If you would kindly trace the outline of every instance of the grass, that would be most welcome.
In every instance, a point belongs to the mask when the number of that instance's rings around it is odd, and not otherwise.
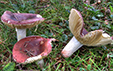
[[[48,56],[49,57],[44,58],[44,63],[45,61],[44,67],[44,71],[89,71],[108,71],[113,70],[113,46],[111,45],[102,46],[92,47],[83,46],[70,57],[68,58],[63,58],[61,54],[61,52],[63,48],[73,36],[70,31],[68,25],[68,19],[71,8],[75,8],[80,11],[83,17],[85,24],[85,28],[89,31],[91,31],[97,29],[102,29],[106,32],[111,36],[113,35],[113,2],[109,0],[108,1],[104,0],[101,3],[94,6],[88,5],[83,2],[79,0],[73,1],[75,0],[62,0],[64,1],[58,0],[1,0],[0,3],[0,15],[1,17],[4,12],[4,11],[8,10],[17,13],[15,12],[26,13],[36,13],[42,15],[45,19],[46,20],[42,23],[37,26],[39,27],[30,28],[32,29],[27,29],[27,36],[34,35],[43,36],[41,37],[50,38],[54,38],[60,41],[54,42],[52,43],[53,48],[51,52]],[[34,63],[24,65],[16,63],[13,59],[12,56],[12,50],[14,45],[17,41],[16,37],[16,33],[15,29],[12,29],[5,25],[0,21],[0,37],[1,37],[0,41],[2,41],[0,45],[0,70],[2,70],[8,63],[12,62],[12,63],[14,66],[14,71],[31,70],[41,70],[39,66],[34,62]],[[91,2],[92,4],[96,2],[92,0]],[[106,23],[108,23],[110,24],[106,24]]]

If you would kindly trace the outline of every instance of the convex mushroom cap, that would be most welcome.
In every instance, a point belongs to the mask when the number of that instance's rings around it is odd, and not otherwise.
[[[81,44],[89,46],[93,46],[104,45],[112,43],[113,40],[112,39],[106,32],[105,34],[103,30],[94,30],[96,31],[86,32],[85,34],[84,30],[87,31],[84,29],[84,25],[85,25],[82,17],[80,13],[80,12],[75,9],[71,9],[71,12],[69,18],[69,27],[71,31],[75,37]]]
[[[21,29],[26,28],[30,28],[35,26],[43,21],[44,21],[44,17],[43,19],[42,16],[38,14],[24,13],[13,13],[9,11],[5,11],[3,15],[1,17],[1,21],[8,26],[12,28],[16,28]]]
[[[38,24],[40,24],[43,20],[44,22],[44,18],[42,18],[42,16],[38,14],[23,13],[13,13],[9,11],[5,11],[1,18],[2,22],[8,26],[12,28],[16,28],[17,36],[18,41],[23,38],[26,37],[26,28],[31,28],[37,25]]]
[[[52,50],[51,41],[55,41],[55,39],[51,38],[53,39],[48,39],[38,36],[31,36],[24,38],[20,40],[14,45],[13,50],[13,59],[18,63],[23,63],[21,64],[29,63],[39,60],[40,60],[47,56],[51,51]]]

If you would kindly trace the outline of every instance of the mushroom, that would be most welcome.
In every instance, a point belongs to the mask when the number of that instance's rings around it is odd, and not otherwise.
[[[17,36],[18,41],[23,38],[26,37],[26,28],[31,28],[37,25],[38,24],[40,24],[43,20],[44,22],[44,18],[42,18],[42,16],[38,14],[23,13],[13,13],[9,11],[5,11],[3,15],[1,17],[1,21],[6,25],[9,27],[14,28],[16,28]]]
[[[12,53],[13,51],[13,59],[18,63],[22,64],[31,63],[35,61],[40,61],[41,63],[39,64],[43,65],[43,58],[44,58],[50,53],[52,49],[51,42],[56,40],[53,38],[50,39],[46,38],[48,39],[38,36],[29,36],[27,37],[26,37],[20,40],[14,45],[13,49]]]
[[[69,42],[64,48],[61,53],[64,57],[69,57],[77,50],[84,45],[89,46],[93,46],[104,45],[108,44],[113,43],[113,38],[111,37],[106,33],[105,33],[101,30],[97,30],[89,32],[84,28],[84,24],[85,25],[81,14],[80,13],[80,12],[75,9],[71,9],[71,11],[69,17],[69,26],[70,30],[74,36],[73,37]]]

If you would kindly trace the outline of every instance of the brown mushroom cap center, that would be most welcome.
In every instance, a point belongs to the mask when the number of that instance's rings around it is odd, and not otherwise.
[[[21,13],[7,13],[8,18],[9,18],[15,21],[22,21],[26,20],[33,19],[37,18],[35,13],[33,16],[33,14]]]
[[[11,18],[12,20],[19,21],[27,20],[36,18],[36,15],[28,16],[29,17],[24,16],[21,14],[14,14],[16,15],[12,15]],[[25,13],[25,15],[26,15],[26,14]]]
[[[44,51],[44,46],[42,45],[46,42],[43,40],[39,40],[41,39],[35,40],[37,39],[33,40],[35,39],[31,39],[27,41],[26,41],[21,45],[19,49],[21,53],[22,52],[24,54],[25,54],[30,57],[38,55]]]
[[[36,43],[36,44],[31,44],[30,43],[28,44],[28,43],[25,43],[25,45],[23,49],[23,52],[25,52],[29,56],[31,55],[35,56],[41,53],[41,52],[43,52],[44,49],[43,48],[39,48],[40,45],[39,43]],[[29,47],[34,47],[31,49]],[[27,49],[25,49],[26,47]],[[27,46],[27,45],[29,45]],[[30,46],[28,47],[28,46]],[[28,41],[29,42],[29,41]],[[32,41],[31,42],[32,42]],[[33,41],[34,42],[34,41]],[[39,45],[38,45],[39,44]],[[37,48],[38,47],[38,48]]]

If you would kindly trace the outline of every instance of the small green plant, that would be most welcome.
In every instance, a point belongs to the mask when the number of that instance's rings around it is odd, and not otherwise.
[[[11,62],[7,64],[3,69],[3,71],[13,71],[15,67],[15,63],[13,62]]]
[[[110,4],[109,8],[110,6],[111,13],[113,13],[113,8]]]
[[[110,17],[113,21],[113,7],[111,5],[109,6],[110,8],[111,13]]]

